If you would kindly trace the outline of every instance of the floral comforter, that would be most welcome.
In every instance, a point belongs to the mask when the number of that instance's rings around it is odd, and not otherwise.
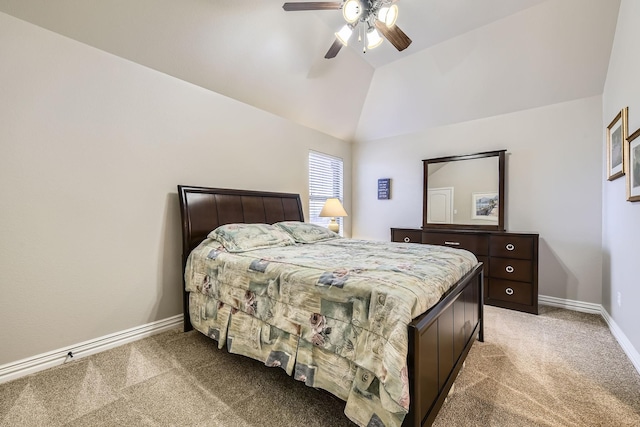
[[[340,239],[334,239],[316,243],[229,253],[216,240],[206,239],[190,254],[185,274],[186,288],[190,293],[189,314],[194,328],[218,341],[220,349],[226,343],[228,351],[261,360],[268,366],[277,366],[307,385],[324,389],[346,401],[345,414],[359,426],[400,426],[408,410],[410,401],[407,370],[408,335],[407,326],[413,319],[435,305],[446,291],[477,264],[477,259],[470,252],[438,246]]]

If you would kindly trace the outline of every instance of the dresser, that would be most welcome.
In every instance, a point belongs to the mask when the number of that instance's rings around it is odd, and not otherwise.
[[[538,234],[477,230],[421,229],[391,228],[391,239],[395,242],[415,243],[439,245],[465,249],[475,254],[479,261],[483,263],[484,281],[484,300],[485,304],[531,313],[538,314]]]

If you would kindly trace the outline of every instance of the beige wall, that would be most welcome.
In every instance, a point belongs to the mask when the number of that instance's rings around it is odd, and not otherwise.
[[[0,322],[0,365],[175,315],[181,313],[180,225],[176,184],[182,184],[294,192],[302,194],[305,205],[307,198],[307,157],[309,148],[344,158],[346,210],[350,211],[351,145],[257,109],[0,13]],[[346,218],[347,235],[351,218]]]
[[[601,171],[602,159],[601,140],[602,128],[601,97],[592,97],[570,102],[447,126],[428,129],[421,132],[355,144],[353,155],[354,163],[353,178],[354,186],[353,211],[353,237],[390,240],[390,227],[420,227],[422,220],[422,159],[503,149],[507,149],[506,200],[506,227],[508,231],[536,232],[540,234],[539,291],[541,295],[593,303],[601,303],[601,210],[600,201],[602,188]],[[392,199],[385,201],[376,199],[375,184],[378,177],[392,178]]]
[[[637,307],[640,302],[640,271],[638,267],[640,256],[638,250],[640,239],[640,202],[626,202],[625,176],[610,182],[606,180],[606,170],[601,165],[601,178],[604,183],[602,196],[603,218],[603,306],[626,336],[635,349],[636,359],[636,366],[640,368],[640,312]],[[637,54],[637,45],[640,38],[640,28],[637,23],[640,18],[640,3],[636,0],[623,0],[620,7],[618,22],[603,98],[603,121],[607,126],[623,107],[629,107],[629,133],[640,128],[640,60]],[[606,140],[604,130],[601,134],[601,151],[606,154]],[[620,304],[617,303],[620,294]]]
[[[619,0],[582,1],[578,0],[546,1],[376,69],[361,116],[354,146],[354,236],[389,240],[391,227],[419,227],[422,222],[422,159],[503,149],[507,149],[506,228],[511,231],[536,232],[540,233],[540,295],[598,304],[602,302],[602,175],[602,93],[618,12]],[[375,195],[375,180],[381,177],[392,178],[392,201],[377,201]]]

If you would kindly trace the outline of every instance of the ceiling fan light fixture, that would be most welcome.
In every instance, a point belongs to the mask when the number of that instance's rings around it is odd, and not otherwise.
[[[378,20],[384,22],[387,27],[392,27],[396,22],[398,15],[398,9],[397,5],[393,5],[389,7],[387,6],[380,8],[378,15]]]
[[[339,32],[335,33],[336,38],[344,45],[346,46],[348,45],[348,41],[351,36],[353,32],[353,30],[348,26],[350,25],[345,25]]]
[[[343,6],[343,15],[345,20],[349,23],[355,23],[360,17],[362,13],[362,6],[358,0],[347,0]]]
[[[373,49],[379,46],[383,41],[383,39],[375,28],[372,28],[371,30],[367,32],[367,48],[369,49]]]

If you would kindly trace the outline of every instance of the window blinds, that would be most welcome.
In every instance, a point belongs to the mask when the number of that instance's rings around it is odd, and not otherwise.
[[[343,204],[343,163],[342,159],[317,152],[309,151],[309,222],[327,227],[331,218],[322,218],[318,216],[327,198],[338,198]],[[340,226],[340,234],[342,234],[342,218],[335,218]]]

